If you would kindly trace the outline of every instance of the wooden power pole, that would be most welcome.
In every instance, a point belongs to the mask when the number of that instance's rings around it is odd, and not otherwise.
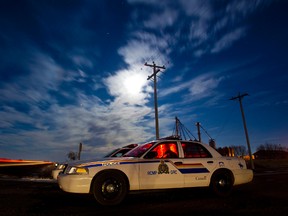
[[[196,125],[198,133],[198,141],[201,142],[201,135],[200,126],[200,122],[197,122]]]
[[[147,62],[143,65],[148,66],[153,68],[153,72],[152,75],[148,76],[147,80],[150,80],[152,77],[154,81],[154,99],[155,117],[155,125],[156,135],[156,139],[159,139],[159,129],[158,114],[158,110],[157,93],[157,76],[156,76],[159,71],[160,73],[160,69],[166,69],[165,66],[157,66],[153,61],[153,64],[148,64]]]
[[[252,170],[254,170],[255,169],[253,160],[252,155],[250,144],[246,122],[243,108],[242,103],[243,96],[244,97],[249,95],[246,93],[245,93],[241,95],[240,96],[240,92],[239,95],[235,97],[233,97],[229,100],[233,100],[237,99],[239,100],[240,108],[242,116],[243,123],[245,132],[247,145],[249,153],[250,161]]]
[[[78,160],[80,160],[81,153],[82,149],[82,143],[80,143],[79,146],[78,156]]]

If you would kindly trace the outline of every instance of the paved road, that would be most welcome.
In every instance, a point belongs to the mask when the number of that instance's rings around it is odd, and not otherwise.
[[[280,173],[256,174],[252,182],[235,189],[232,195],[228,198],[218,198],[211,194],[208,190],[204,189],[175,190],[175,191],[129,195],[122,205],[111,207],[102,207],[97,205],[91,195],[81,195],[65,193],[59,189],[57,183],[51,180],[47,181],[25,181],[0,179],[0,215],[64,215],[137,215],[152,215],[216,215],[281,215],[286,216],[288,212],[288,172]]]

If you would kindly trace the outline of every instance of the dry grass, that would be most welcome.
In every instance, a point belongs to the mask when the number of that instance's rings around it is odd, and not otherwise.
[[[55,165],[53,164],[45,164],[41,165],[37,165],[21,166],[12,166],[0,167],[0,178],[5,178],[9,177],[18,178],[28,177],[45,178],[52,178],[52,176],[51,174],[53,169],[55,169]]]
[[[288,159],[255,159],[254,162],[255,170],[272,170],[279,171],[284,170],[288,170]]]

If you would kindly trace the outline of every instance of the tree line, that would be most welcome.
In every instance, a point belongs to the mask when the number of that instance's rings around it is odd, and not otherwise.
[[[260,152],[265,155],[266,158],[270,158],[285,157],[288,153],[288,148],[286,147],[284,147],[280,144],[265,143],[260,145],[256,148],[256,154]],[[243,157],[249,154],[248,153],[246,146],[242,145],[238,146],[232,145],[230,146],[221,148],[221,147],[216,149],[221,155],[226,156],[234,156]]]

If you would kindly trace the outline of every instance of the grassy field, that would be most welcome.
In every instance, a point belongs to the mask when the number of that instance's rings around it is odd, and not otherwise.
[[[284,170],[288,170],[288,159],[255,159],[254,162],[256,172],[258,170],[266,170],[271,171],[275,170],[277,171]]]

